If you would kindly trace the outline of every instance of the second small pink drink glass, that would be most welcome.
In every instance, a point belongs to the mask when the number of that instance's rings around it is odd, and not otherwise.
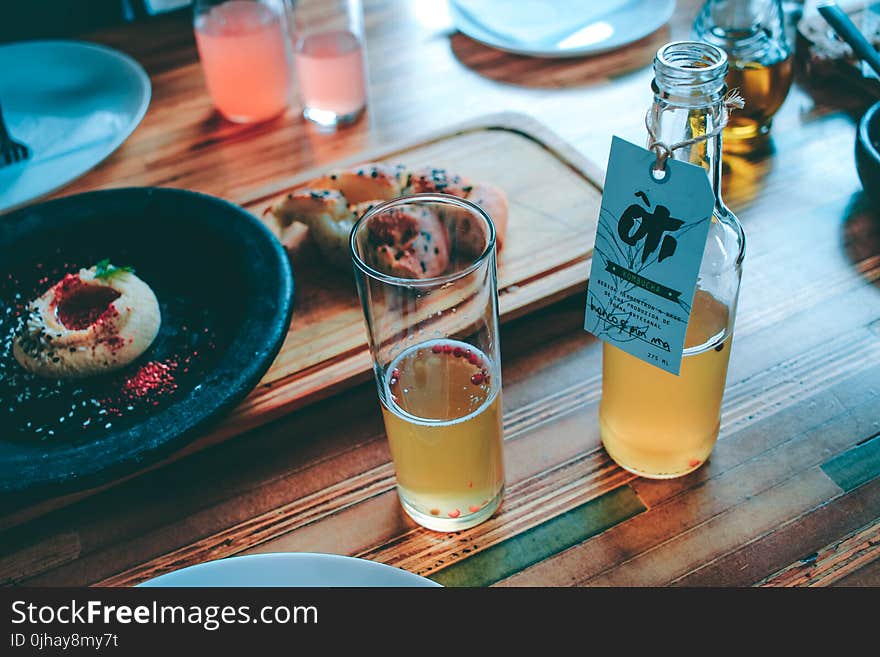
[[[304,116],[321,127],[333,127],[355,121],[365,108],[367,98],[362,9],[360,0],[301,0],[295,4],[295,24],[294,57]]]

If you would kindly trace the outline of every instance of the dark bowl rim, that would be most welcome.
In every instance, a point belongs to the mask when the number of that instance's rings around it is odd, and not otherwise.
[[[261,239],[277,265],[271,269],[277,273],[279,310],[264,344],[269,346],[264,357],[251,360],[241,373],[236,385],[229,387],[213,407],[190,426],[148,449],[129,455],[118,462],[81,473],[67,473],[60,476],[32,481],[17,480],[1,482],[0,494],[4,499],[20,497],[42,499],[70,494],[100,487],[113,481],[134,475],[178,451],[194,440],[202,430],[242,401],[255,387],[277,357],[287,335],[293,313],[295,289],[293,271],[285,249],[269,228],[252,213],[241,206],[222,198],[199,192],[179,188],[155,186],[129,186],[89,191],[30,204],[0,216],[0,223],[21,220],[37,208],[58,207],[92,197],[105,197],[115,195],[137,194],[197,198],[237,216]]]
[[[880,151],[875,146],[869,133],[869,128],[874,120],[880,121],[880,100],[869,107],[860,119],[858,129],[858,142],[868,155],[880,166]],[[880,130],[879,124],[876,130]]]

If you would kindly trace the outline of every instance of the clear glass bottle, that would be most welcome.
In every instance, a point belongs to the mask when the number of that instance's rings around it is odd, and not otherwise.
[[[793,77],[792,51],[786,33],[781,0],[708,0],[693,24],[693,38],[718,46],[728,54],[729,68],[726,79],[729,89],[737,88],[745,101],[744,109],[735,113],[724,133],[726,153],[745,153],[758,151],[766,147],[773,117],[787,97]]]
[[[673,157],[705,168],[715,196],[715,206],[704,252],[685,340],[685,347],[679,375],[670,374],[609,344],[603,344],[603,390],[599,413],[601,438],[608,453],[622,467],[638,475],[653,478],[672,478],[692,472],[707,460],[714,447],[719,431],[721,402],[725,384],[744,255],[745,237],[740,223],[721,199],[721,139],[720,135],[674,151]],[[654,62],[654,101],[648,119],[657,140],[669,145],[712,132],[723,118],[727,56],[719,47],[699,42],[673,42],[659,49]]]

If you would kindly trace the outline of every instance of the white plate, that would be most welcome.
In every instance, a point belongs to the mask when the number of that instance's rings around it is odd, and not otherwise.
[[[71,41],[31,41],[0,46],[0,103],[10,134],[33,149],[31,160],[0,168],[0,214],[48,194],[76,179],[97,165],[119,147],[141,121],[150,102],[151,88],[148,76],[137,62],[118,51],[94,44]]]
[[[676,8],[674,0],[450,0],[450,10],[454,23],[461,32],[484,44],[503,51],[522,55],[551,58],[574,57],[597,54],[619,48],[649,35],[667,23]]]
[[[139,584],[146,587],[440,587],[435,582],[400,569],[376,562],[350,557],[329,554],[309,553],[271,553],[234,557],[203,563],[166,574]]]

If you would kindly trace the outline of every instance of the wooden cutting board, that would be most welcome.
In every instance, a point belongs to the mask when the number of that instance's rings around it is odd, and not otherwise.
[[[499,298],[502,323],[574,293],[585,292],[601,199],[604,172],[542,124],[524,115],[508,113],[488,116],[408,143],[365,153],[324,167],[270,182],[241,204],[259,217],[277,198],[329,169],[378,160],[445,167],[473,179],[496,184],[507,192],[510,208],[509,223],[505,246],[499,258]],[[174,455],[104,486],[30,503],[0,520],[0,527],[9,527],[68,504],[244,432],[368,379],[372,372],[363,319],[353,276],[320,266],[313,248],[306,247],[291,256],[295,280],[295,308],[287,338],[273,365],[250,395],[235,409]]]
[[[443,167],[478,181],[491,182],[507,192],[510,207],[509,226],[498,269],[499,300],[502,323],[536,309],[586,287],[601,198],[602,172],[598,167],[536,120],[521,114],[499,114],[485,117],[400,146],[367,153],[275,183],[243,205],[259,217],[280,196],[330,169],[379,159],[412,167],[428,165]],[[252,394],[206,437],[212,442],[252,428],[368,378],[372,371],[363,319],[352,273],[334,271],[318,261],[314,248],[305,247],[292,255],[296,292],[294,314],[288,336],[274,364]],[[202,438],[192,446],[198,450]]]

